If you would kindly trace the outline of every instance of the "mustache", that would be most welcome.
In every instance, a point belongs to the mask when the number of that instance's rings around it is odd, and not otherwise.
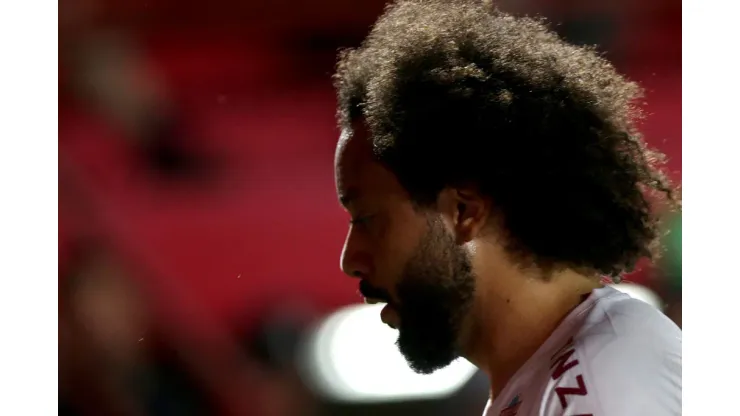
[[[381,288],[376,287],[371,284],[365,280],[361,280],[359,286],[359,292],[362,296],[366,298],[376,299],[391,304],[392,300],[389,292]]]

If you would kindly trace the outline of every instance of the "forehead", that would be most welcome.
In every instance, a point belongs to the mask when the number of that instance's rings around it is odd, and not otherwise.
[[[339,139],[335,156],[335,177],[337,192],[341,202],[346,206],[358,199],[387,198],[391,197],[404,199],[408,199],[405,192],[393,173],[375,159],[373,153],[372,144],[369,138],[369,133],[363,123],[354,123],[352,130],[344,130]]]

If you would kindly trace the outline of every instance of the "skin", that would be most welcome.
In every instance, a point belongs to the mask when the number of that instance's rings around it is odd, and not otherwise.
[[[352,219],[341,256],[341,267],[347,275],[360,279],[386,292],[392,305],[401,304],[397,286],[404,277],[404,270],[428,236],[431,217],[449,237],[449,243],[461,248],[460,253],[469,259],[474,283],[474,295],[455,333],[457,353],[489,375],[493,397],[549,336],[570,311],[583,301],[592,290],[602,286],[598,279],[570,270],[556,271],[547,280],[536,266],[523,267],[511,258],[504,248],[503,235],[491,222],[492,201],[472,188],[447,188],[441,191],[434,207],[424,210],[415,208],[409,196],[393,173],[375,160],[365,124],[358,122],[349,130],[343,131],[338,143],[335,158],[335,181],[340,201]],[[403,330],[403,323],[396,307],[385,308],[382,318],[388,325]]]

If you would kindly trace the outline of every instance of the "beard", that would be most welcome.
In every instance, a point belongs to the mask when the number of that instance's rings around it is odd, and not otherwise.
[[[470,256],[464,248],[456,243],[453,237],[445,229],[441,221],[430,219],[428,228],[415,253],[406,266],[397,288],[399,303],[396,307],[400,318],[399,335],[396,344],[409,365],[417,373],[428,374],[447,366],[460,356],[459,347],[459,339],[462,325],[472,306],[475,287],[475,281]]]

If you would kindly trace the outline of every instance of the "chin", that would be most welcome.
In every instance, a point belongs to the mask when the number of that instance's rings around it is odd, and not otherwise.
[[[455,347],[455,343],[448,340],[444,342],[440,339],[435,340],[413,337],[413,334],[407,334],[400,330],[398,339],[396,343],[401,353],[406,360],[410,368],[417,373],[422,374],[430,374],[448,366],[460,356]]]

